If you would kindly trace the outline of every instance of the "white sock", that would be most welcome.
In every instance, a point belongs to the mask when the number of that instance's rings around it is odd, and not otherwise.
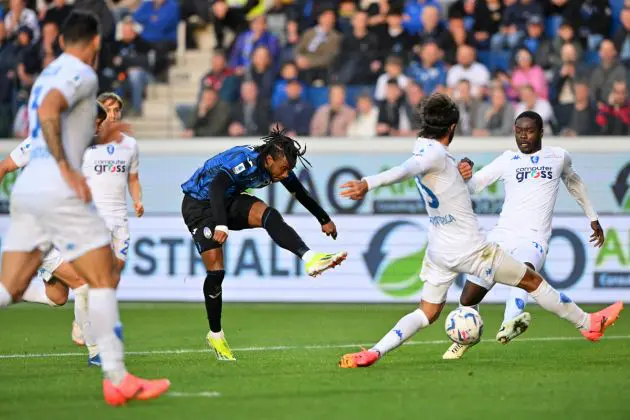
[[[310,250],[303,254],[303,255],[301,259],[305,262],[309,262],[313,257],[315,255],[313,251],[311,250]]]
[[[6,288],[1,282],[0,284],[0,307],[6,307],[10,305],[13,301],[12,297]]]
[[[75,322],[78,324],[82,331],[84,340],[90,357],[95,357],[98,353],[98,347],[89,321],[88,304],[88,296],[89,286],[86,284],[73,290],[75,297],[74,308]]]
[[[379,352],[381,356],[398,347],[405,341],[414,335],[418,331],[423,328],[427,327],[430,324],[428,319],[422,310],[416,308],[416,310],[408,314],[401,318],[391,331],[390,331],[370,350]]]
[[[44,283],[36,280],[31,282],[31,283],[22,296],[22,300],[26,302],[36,303],[48,305],[52,307],[58,306],[52,301],[47,297],[46,291],[46,287]]]
[[[560,317],[567,320],[573,324],[578,328],[590,330],[590,320],[588,314],[576,305],[572,300],[562,293],[558,292],[553,288],[543,279],[541,285],[534,291],[530,293],[531,297],[535,299],[538,304],[546,310],[554,313]]]
[[[100,352],[102,365],[102,369],[106,377],[116,385],[120,384],[126,373],[124,358],[122,336],[122,326],[120,322],[115,290],[110,288],[100,288],[98,289],[90,288],[88,292],[88,305],[89,321]]]
[[[214,332],[210,331],[210,334],[211,338],[218,339],[224,339],[224,334],[223,330],[222,330],[218,332]]]
[[[519,315],[523,313],[528,299],[528,293],[524,290],[520,288],[516,287],[511,287],[509,296],[505,307],[503,325],[507,322],[514,319]]]

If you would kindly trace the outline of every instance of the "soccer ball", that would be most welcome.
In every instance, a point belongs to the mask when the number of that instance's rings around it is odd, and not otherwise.
[[[477,343],[481,338],[483,331],[483,321],[479,313],[474,308],[468,307],[459,307],[451,312],[446,318],[445,329],[447,334],[451,341],[460,344],[465,345]]]

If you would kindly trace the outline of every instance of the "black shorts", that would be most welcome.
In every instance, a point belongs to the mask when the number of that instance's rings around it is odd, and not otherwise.
[[[203,201],[197,200],[187,195],[184,195],[182,206],[182,213],[184,221],[192,235],[199,253],[213,249],[220,248],[222,245],[213,240],[214,230],[217,224],[213,219],[212,205],[210,201]],[[240,194],[236,196],[225,199],[227,219],[227,225],[230,230],[241,230],[250,228],[248,218],[251,207],[257,202],[262,201],[256,197],[246,194]]]

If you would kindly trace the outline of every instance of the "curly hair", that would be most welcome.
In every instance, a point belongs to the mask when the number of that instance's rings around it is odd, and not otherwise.
[[[419,120],[420,130],[418,135],[425,138],[436,139],[440,139],[448,134],[451,126],[458,123],[460,115],[458,107],[450,97],[444,94],[438,93],[434,93],[423,100],[419,114]]]

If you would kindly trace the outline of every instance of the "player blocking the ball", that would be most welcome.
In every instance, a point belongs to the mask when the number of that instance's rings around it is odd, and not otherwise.
[[[420,276],[425,281],[419,308],[404,316],[372,349],[344,355],[339,363],[340,367],[351,368],[371,366],[387,353],[396,348],[419,331],[437,320],[445,304],[447,292],[459,273],[474,275],[487,281],[492,281],[524,289],[545,309],[572,323],[587,340],[596,341],[602,337],[605,330],[615,322],[624,305],[619,302],[593,314],[586,313],[564,294],[560,294],[536,272],[511,256],[495,243],[488,242],[482,233],[473,210],[468,187],[459,172],[457,162],[448,150],[459,120],[459,111],[452,99],[442,94],[433,94],[424,101],[421,111],[421,129],[411,157],[401,165],[379,174],[345,183],[341,195],[354,200],[360,200],[371,190],[380,186],[394,184],[413,177],[426,204],[430,224],[428,242]]]
[[[347,256],[346,252],[330,253],[316,253],[309,248],[291,226],[286,223],[278,211],[255,197],[244,192],[251,188],[261,188],[279,181],[320,223],[323,233],[336,239],[338,231],[329,216],[304,188],[293,171],[298,160],[309,163],[304,157],[305,151],[298,142],[287,136],[285,130],[273,129],[269,135],[263,138],[263,144],[258,146],[237,146],[210,158],[182,186],[183,193],[182,214],[207,271],[203,290],[210,331],[207,335],[207,341],[219,360],[236,360],[225,338],[221,324],[222,302],[222,283],[225,275],[224,266],[223,246],[231,230],[263,228],[277,245],[295,254],[303,260],[308,275],[315,276],[342,263]]]

